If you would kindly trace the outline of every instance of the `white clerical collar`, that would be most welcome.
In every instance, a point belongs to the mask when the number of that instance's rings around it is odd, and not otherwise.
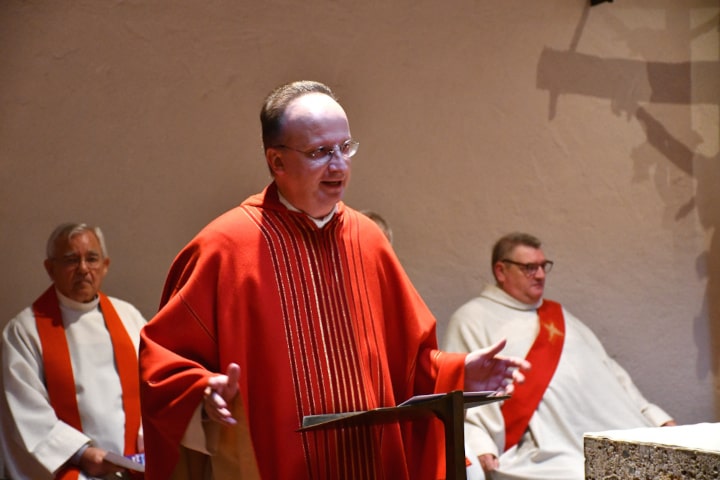
[[[87,312],[97,308],[99,301],[99,296],[95,295],[97,296],[89,302],[85,303],[76,301],[67,297],[62,294],[56,289],[56,291],[60,305],[66,308],[77,311],[83,312]]]
[[[278,195],[280,202],[290,210],[293,211],[304,213],[320,228],[321,228],[329,222],[337,211],[337,204],[334,205],[333,208],[329,214],[319,219],[311,216],[295,207],[278,191]]]
[[[543,302],[542,297],[536,302],[532,304],[527,304],[515,298],[510,295],[497,285],[488,284],[479,296],[487,298],[490,300],[516,310],[537,310]]]

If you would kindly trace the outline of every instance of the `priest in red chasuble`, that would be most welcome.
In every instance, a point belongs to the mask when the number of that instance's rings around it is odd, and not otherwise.
[[[142,403],[147,453],[146,478],[154,480],[173,478],[261,479],[435,479],[444,477],[444,443],[442,433],[432,425],[392,424],[298,433],[305,415],[360,411],[396,405],[414,395],[444,392],[458,389],[512,391],[512,380],[521,380],[526,361],[497,356],[504,343],[470,354],[448,354],[438,350],[435,319],[414,289],[382,231],[372,220],[342,203],[359,143],[351,134],[346,114],[327,85],[301,80],[277,88],[267,98],[260,114],[265,157],[273,181],[263,190],[208,224],[177,256],[168,275],[159,312],[143,331],[140,358]]]

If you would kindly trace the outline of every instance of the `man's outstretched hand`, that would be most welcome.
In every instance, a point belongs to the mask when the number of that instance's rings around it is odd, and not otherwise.
[[[525,378],[522,372],[530,369],[531,365],[525,359],[514,357],[508,357],[497,355],[506,345],[507,340],[503,339],[488,348],[477,350],[468,354],[465,361],[465,391],[495,391],[500,394],[511,394],[514,388],[514,382],[522,383]]]
[[[226,375],[218,375],[210,378],[204,392],[203,400],[205,412],[208,418],[221,424],[232,425],[236,424],[236,419],[233,418],[228,406],[237,394],[239,388],[238,383],[240,372],[240,366],[231,362],[228,366]]]

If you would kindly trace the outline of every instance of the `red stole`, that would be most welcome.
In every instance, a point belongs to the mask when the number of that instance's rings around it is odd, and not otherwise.
[[[526,430],[532,416],[539,404],[554,374],[562,352],[565,333],[565,327],[562,306],[556,302],[544,300],[538,311],[540,330],[526,357],[532,366],[532,372],[526,376],[525,382],[521,384],[516,384],[512,397],[504,402],[501,408],[505,425],[505,452],[517,444]]]
[[[58,298],[55,288],[51,286],[32,305],[43,353],[43,365],[45,373],[45,381],[50,403],[61,420],[78,430],[82,431],[81,419],[78,407],[73,371]],[[117,370],[120,378],[125,416],[125,432],[124,453],[127,455],[137,453],[137,436],[140,426],[139,380],[137,354],[134,346],[110,300],[102,293],[98,292],[100,309],[111,338]],[[64,480],[78,479],[79,471],[77,467],[68,465],[60,470],[56,478]]]

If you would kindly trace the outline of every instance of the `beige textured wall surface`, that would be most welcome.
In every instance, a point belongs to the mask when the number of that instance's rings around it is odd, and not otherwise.
[[[626,367],[645,394],[685,424],[720,420],[720,234],[720,53],[718,0],[618,0],[591,8],[584,0],[463,0],[442,2],[428,0],[182,1],[28,1],[0,1],[0,252],[0,325],[26,306],[49,284],[42,266],[46,237],[57,223],[69,220],[97,223],[106,231],[112,262],[104,291],[135,303],[148,318],[154,313],[168,266],[179,249],[208,221],[264,187],[269,180],[261,153],[258,114],[263,97],[279,83],[302,78],[321,80],[335,89],[350,116],[352,133],[361,143],[346,201],[352,206],[380,211],[393,226],[396,250],[416,286],[437,317],[440,338],[450,314],[490,281],[489,252],[494,239],[510,230],[525,230],[540,236],[556,266],[548,281],[547,296],[562,302],[600,336],[610,354]]]

